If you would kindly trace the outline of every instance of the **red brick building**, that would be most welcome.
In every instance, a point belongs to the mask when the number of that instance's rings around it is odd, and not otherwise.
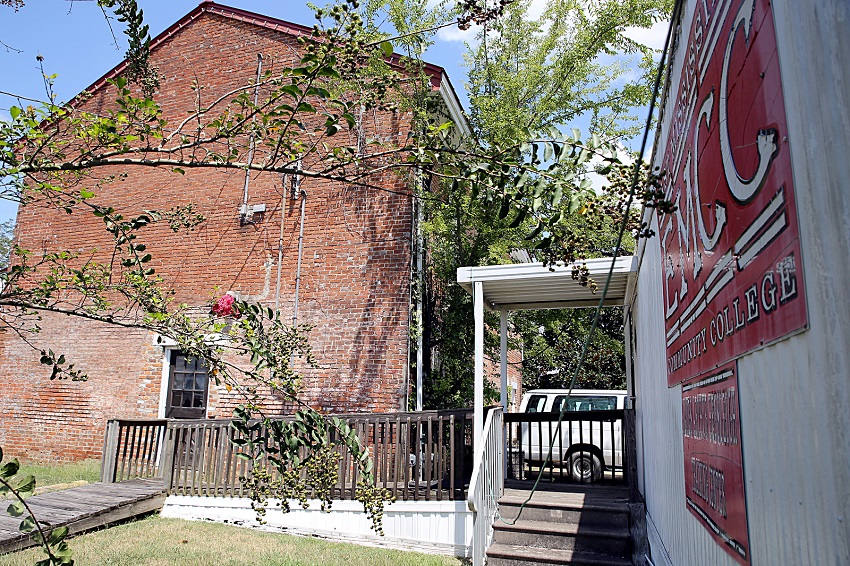
[[[303,398],[312,405],[328,411],[379,412],[406,409],[409,391],[409,333],[415,228],[415,203],[408,180],[389,173],[379,181],[385,190],[366,190],[341,183],[304,179],[304,233],[297,321],[316,325],[309,338],[320,368],[305,372]],[[115,327],[63,315],[46,316],[32,344],[67,354],[89,377],[87,382],[48,381],[49,367],[40,364],[38,352],[10,332],[0,334],[0,444],[6,451],[28,459],[77,459],[100,456],[106,419],[181,416],[179,397],[191,399],[196,417],[226,417],[238,399],[206,380],[192,381],[193,366],[151,332]],[[251,175],[248,192],[249,223],[239,214],[244,201],[245,173],[238,170],[188,170],[183,176],[162,168],[129,168],[118,171],[128,175],[101,188],[96,197],[128,215],[147,209],[162,210],[191,203],[207,220],[193,231],[172,232],[167,225],[153,224],[139,234],[153,256],[152,266],[176,292],[175,301],[201,307],[227,290],[270,307],[277,303],[284,317],[291,320],[294,311],[301,205],[278,174]],[[152,41],[150,58],[162,77],[157,97],[169,122],[182,120],[196,93],[191,84],[196,81],[210,100],[254,79],[259,53],[270,69],[276,64],[291,65],[301,57],[297,36],[309,34],[312,29],[205,1]],[[36,253],[66,249],[87,252],[112,246],[101,221],[85,213],[65,214],[33,204],[19,210],[16,232],[18,244]],[[408,134],[410,116],[378,112],[362,123],[363,135],[387,139]],[[446,114],[460,121],[458,100],[441,68],[428,65],[425,70]],[[108,110],[115,91],[105,80],[122,72],[119,65],[88,89],[93,94],[84,107],[95,112]]]

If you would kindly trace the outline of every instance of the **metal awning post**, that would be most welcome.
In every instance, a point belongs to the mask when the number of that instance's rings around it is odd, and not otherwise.
[[[507,374],[508,358],[508,328],[507,324],[508,320],[508,311],[504,309],[500,309],[500,375],[501,379],[500,402],[504,413],[508,413],[508,378]],[[503,457],[501,459],[503,478],[507,477],[507,459]],[[502,450],[503,455],[509,453],[507,449],[508,436],[504,434]]]
[[[507,325],[508,319],[508,311],[504,310],[500,310],[500,374],[501,380],[500,403],[502,405],[504,412],[508,412],[508,380],[507,369],[508,361],[507,357],[508,353],[508,343],[507,339],[508,331]]]
[[[474,311],[474,403],[473,430],[473,442],[474,454],[478,454],[482,439],[483,425],[483,387],[484,365],[484,295],[482,282],[475,282],[473,295]]]

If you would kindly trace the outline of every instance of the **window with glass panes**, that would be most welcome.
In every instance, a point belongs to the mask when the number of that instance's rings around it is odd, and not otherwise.
[[[197,358],[188,356],[180,351],[172,351],[170,359],[169,388],[167,404],[165,414],[166,418],[204,418],[206,414],[206,408],[209,380],[206,366],[203,361]]]

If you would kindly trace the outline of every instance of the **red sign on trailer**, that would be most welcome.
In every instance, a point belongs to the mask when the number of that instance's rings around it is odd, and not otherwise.
[[[705,526],[722,547],[742,564],[750,564],[744,477],[743,469],[736,361],[703,377],[685,382],[682,389],[682,419],[683,429],[686,503],[688,508]]]
[[[702,0],[695,3],[695,13],[687,44],[678,49],[678,90],[671,92],[667,110],[672,112],[661,167],[666,172],[664,191],[679,207],[675,213],[661,218],[659,234],[664,264],[663,281],[665,306],[668,383],[669,387],[717,367],[748,352],[807,327],[807,315],[790,151],[773,19],[769,0]]]

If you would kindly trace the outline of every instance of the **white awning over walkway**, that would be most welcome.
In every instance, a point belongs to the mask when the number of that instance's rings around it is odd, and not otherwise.
[[[513,310],[528,310],[564,308],[596,307],[599,303],[612,262],[614,263],[613,275],[604,304],[608,306],[623,306],[630,296],[637,273],[637,260],[633,255],[624,257],[591,259],[584,262],[589,271],[589,277],[597,283],[598,289],[595,293],[572,278],[572,270],[570,266],[551,269],[539,263],[530,263],[475,267],[462,267],[457,270],[458,283],[473,295],[474,305],[475,335],[474,450],[477,455],[483,426],[484,308],[501,312],[500,332],[501,336],[501,405],[506,408],[507,404],[507,312]]]
[[[485,306],[492,310],[532,310],[558,308],[597,307],[612,261],[611,257],[585,261],[591,277],[598,285],[599,289],[595,294],[587,287],[572,279],[572,267],[555,267],[553,271],[539,263],[529,263],[474,267],[462,267],[457,270],[457,282],[473,295],[475,282],[482,282]],[[623,306],[630,284],[637,271],[637,260],[634,256],[616,257],[613,276],[605,304],[609,306]]]

